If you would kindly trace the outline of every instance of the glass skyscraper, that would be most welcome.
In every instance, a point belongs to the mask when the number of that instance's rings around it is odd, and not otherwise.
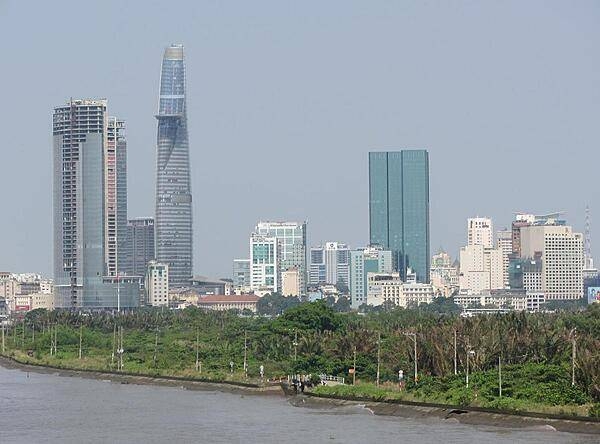
[[[120,266],[120,273],[132,276],[145,276],[148,268],[148,263],[155,258],[155,243],[154,218],[136,218],[128,221],[126,229],[126,240],[123,254],[120,255],[121,259],[119,262]]]
[[[55,307],[74,308],[99,308],[132,307],[138,305],[139,285],[134,279],[122,279],[116,276],[120,258],[118,241],[124,234],[123,217],[126,221],[126,142],[124,136],[124,122],[107,115],[107,100],[78,99],[69,101],[66,105],[55,108],[53,116],[53,157],[54,163],[53,188]]]
[[[406,280],[406,272],[409,267],[415,272],[419,282],[429,282],[430,247],[429,228],[429,165],[428,152],[424,150],[404,150],[396,152],[369,152],[369,190],[370,244],[379,245],[392,251],[394,266],[400,273],[402,279]]]
[[[184,49],[182,45],[172,45],[165,49],[161,70],[159,108],[156,117],[158,121],[157,138],[156,212],[155,216],[156,258],[158,262],[169,264],[169,283],[171,287],[188,286],[192,275],[192,200],[186,106]]]

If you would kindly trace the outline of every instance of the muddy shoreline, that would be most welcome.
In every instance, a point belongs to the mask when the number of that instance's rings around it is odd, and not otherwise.
[[[287,397],[290,404],[296,407],[328,409],[351,406],[363,406],[376,415],[391,416],[402,418],[423,419],[432,418],[469,425],[502,427],[515,429],[522,428],[600,435],[600,422],[588,421],[581,418],[576,420],[498,413],[446,406],[421,404],[421,405],[340,399],[309,394]],[[0,356],[0,367],[36,373],[56,375],[64,377],[77,377],[104,381],[109,380],[116,383],[172,387],[203,391],[219,391],[233,394],[284,397],[284,392],[279,385],[260,386],[253,384],[240,384],[225,382],[215,382],[172,377],[158,377],[95,371],[65,369],[22,363],[11,358]]]
[[[195,380],[186,378],[159,376],[149,376],[133,374],[87,370],[66,369],[41,365],[22,363],[11,358],[0,356],[0,366],[9,369],[17,369],[22,371],[68,377],[77,377],[104,381],[109,380],[117,383],[143,385],[150,385],[182,388],[192,390],[219,391],[237,394],[246,394],[280,396],[285,396],[279,384],[261,386],[254,384],[240,384],[232,382],[215,382],[204,380]]]

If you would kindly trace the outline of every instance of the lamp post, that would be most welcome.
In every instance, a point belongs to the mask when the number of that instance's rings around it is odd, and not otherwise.
[[[469,357],[475,355],[475,351],[471,350],[468,350],[467,354],[466,365],[466,388],[469,388]]]
[[[378,343],[377,354],[377,369],[376,382],[376,386],[379,387],[380,381],[380,348],[381,338],[381,334],[382,333],[378,332],[378,338],[377,345]]]
[[[571,385],[575,387],[575,374],[576,354],[576,338],[575,334],[576,332],[576,328],[575,328],[571,330],[572,342],[572,376]]]
[[[457,375],[457,332],[455,328],[454,331],[454,374]]]
[[[353,360],[353,385],[355,385],[356,379],[356,346],[354,347]]]
[[[502,397],[502,383],[501,364],[501,355],[499,355],[498,360],[498,374],[499,392],[499,397]]]
[[[294,360],[296,363],[297,359],[297,348],[298,344],[297,329],[295,332],[293,345],[294,347]]]
[[[247,379],[247,336],[247,332],[245,329],[244,334],[244,364],[243,362],[244,372],[245,378]]]
[[[417,346],[416,333],[412,332],[405,332],[404,335],[409,336],[413,340],[414,346],[414,380],[415,384],[417,383],[418,379],[418,367],[417,350]]]

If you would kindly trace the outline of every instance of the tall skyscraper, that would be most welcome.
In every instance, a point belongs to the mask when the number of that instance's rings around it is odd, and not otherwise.
[[[138,284],[133,280],[120,280],[116,275],[119,259],[118,241],[122,228],[120,224],[123,209],[118,206],[126,200],[126,190],[119,175],[125,170],[125,142],[123,133],[124,123],[107,115],[107,100],[70,100],[66,105],[55,108],[53,116],[53,148],[54,170],[53,186],[54,240],[54,270],[56,307],[84,308],[135,307],[138,301]]]
[[[300,293],[305,295],[306,291],[307,274],[306,245],[306,222],[301,223],[297,222],[259,222],[255,228],[254,233],[261,236],[276,238],[280,244],[281,252],[278,271],[280,280],[281,273],[292,268],[297,268],[299,274],[300,284]]]
[[[379,245],[393,252],[394,267],[399,271],[402,279],[406,279],[407,269],[411,268],[416,274],[418,282],[429,282],[430,262],[429,211],[429,165],[428,152],[424,150],[404,150],[397,152],[369,152],[369,198],[370,220],[370,243]]]
[[[114,117],[108,117],[107,122],[105,153],[104,187],[105,211],[105,252],[108,276],[116,276],[123,257],[127,232],[127,157],[124,121],[118,119]]]
[[[157,138],[156,210],[155,227],[156,245],[156,258],[158,262],[167,264],[169,269],[169,283],[171,288],[189,285],[193,270],[192,251],[193,236],[192,229],[192,200],[186,106],[184,50],[182,45],[172,45],[165,49],[161,70],[159,108],[156,117],[158,121]]]
[[[155,243],[154,218],[136,218],[128,221],[127,225],[126,240],[123,254],[121,256],[119,272],[131,276],[145,276],[149,262],[155,258]]]
[[[310,260],[309,283],[315,285],[327,283],[332,284],[344,283],[345,285],[349,285],[349,261],[350,250],[346,244],[335,242],[326,242],[323,246],[313,247],[310,251]]]

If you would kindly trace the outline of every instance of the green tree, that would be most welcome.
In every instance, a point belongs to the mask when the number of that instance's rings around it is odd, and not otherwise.
[[[341,325],[339,315],[335,313],[333,309],[327,306],[326,301],[320,300],[312,303],[304,303],[289,309],[278,319],[286,328],[296,328],[301,330],[334,331]]]

